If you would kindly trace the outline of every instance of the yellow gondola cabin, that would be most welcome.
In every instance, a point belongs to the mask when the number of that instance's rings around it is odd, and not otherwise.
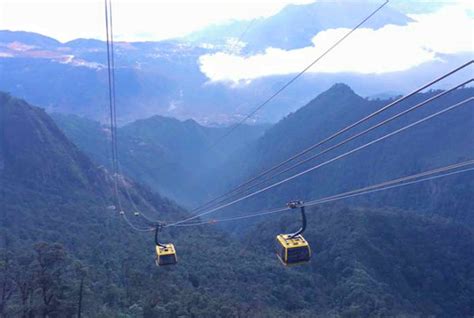
[[[156,245],[156,262],[157,266],[169,265],[173,265],[177,263],[177,257],[175,248],[173,244],[163,244],[159,245]]]
[[[311,249],[308,242],[304,238],[300,233],[303,233],[306,227],[306,221],[305,208],[302,201],[293,201],[287,204],[291,209],[299,208],[301,209],[302,219],[302,227],[296,232],[292,234],[279,234],[276,238],[276,253],[281,262],[285,265],[293,265],[308,262],[311,258]]]
[[[163,226],[162,224],[158,224],[156,227],[155,232],[155,243],[156,261],[156,265],[159,266],[169,265],[173,265],[177,263],[177,259],[176,250],[173,244],[169,243],[167,244],[163,244],[158,241],[158,235],[159,231]]]
[[[302,235],[298,235],[292,238],[290,234],[281,234],[276,237],[276,249],[277,255],[281,262],[285,265],[304,263],[309,261],[311,257],[311,250],[309,245]]]

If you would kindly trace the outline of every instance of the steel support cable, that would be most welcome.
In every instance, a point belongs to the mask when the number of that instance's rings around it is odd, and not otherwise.
[[[254,196],[261,193],[269,190],[294,179],[315,170],[328,164],[343,158],[377,143],[400,133],[406,130],[452,110],[473,101],[474,97],[470,97],[460,102],[450,106],[442,110],[432,114],[405,126],[373,140],[369,142],[328,160],[322,163],[316,165],[301,172],[279,181],[257,191],[251,193],[225,204],[219,206],[207,211],[184,219],[170,224],[171,225],[180,224],[217,211]]]
[[[118,183],[117,179],[121,178],[121,183],[130,204],[135,211],[141,217],[150,224],[155,224],[156,222],[152,220],[140,211],[136,205],[125,182],[125,178],[121,167],[119,158],[117,124],[117,117],[115,79],[115,59],[114,46],[113,23],[112,0],[105,0],[106,10],[106,16],[107,24],[106,22],[108,50],[108,58],[110,55],[110,59],[108,62],[110,77],[110,84],[111,104],[112,106],[110,116],[111,114],[111,130],[113,151],[115,155],[114,174],[114,180],[117,182],[116,189],[117,196],[119,196],[118,191]],[[120,211],[125,212],[120,203]],[[127,223],[131,223],[130,222],[127,218]]]
[[[356,193],[372,190],[375,188],[379,188],[387,186],[390,186],[394,184],[403,182],[418,178],[424,177],[426,176],[444,172],[451,170],[460,168],[471,165],[474,165],[474,160],[468,160],[463,162],[442,167],[423,172],[408,176],[388,181],[383,182],[376,185],[360,188],[356,190],[349,191],[328,197],[327,197],[306,202],[305,204],[310,205],[316,202],[325,201],[334,199],[338,197],[352,195]]]
[[[134,230],[140,232],[150,232],[155,230],[155,228],[140,228],[134,225],[128,218],[125,213],[121,213],[122,216],[126,223]]]
[[[115,83],[113,47],[112,19],[111,8],[111,3],[106,0],[104,1],[105,7],[106,39],[107,51],[108,86],[109,94],[110,122],[111,143],[112,155],[113,183],[114,181],[114,194],[116,203],[125,222],[135,231],[144,232],[145,230],[137,227],[130,222],[123,210],[118,189],[118,165],[116,135],[116,119],[115,96]]]
[[[112,103],[113,107],[112,116],[112,121],[113,125],[112,126],[113,132],[112,137],[113,135],[112,141],[115,153],[116,163],[116,173],[120,173],[119,162],[119,157],[117,143],[117,130],[116,107],[116,94],[115,83],[116,85],[115,78],[115,59],[114,46],[113,23],[112,0],[108,0],[109,24],[109,34],[111,65],[111,75]]]
[[[351,191],[346,194],[340,194],[333,196],[312,201],[305,203],[305,206],[312,206],[316,205],[340,200],[348,198],[381,191],[404,186],[416,183],[435,179],[451,175],[465,172],[474,170],[474,167],[444,174],[425,178],[413,181],[402,183],[399,181],[396,182],[400,184],[398,184],[391,186],[386,185],[382,187],[379,185],[374,185],[366,188],[370,188],[370,190],[363,191],[360,189]],[[280,209],[276,209],[237,217],[233,217],[193,223],[170,225],[176,227],[184,227],[202,225],[219,223],[228,221],[232,221],[251,218],[272,214],[278,213],[290,210],[289,208],[282,208]],[[387,183],[396,183],[388,181]],[[402,179],[410,178],[411,177],[406,177]]]
[[[131,195],[127,185],[125,182],[125,177],[122,172],[121,166],[119,160],[118,163],[118,167],[122,182],[122,186],[124,189],[129,202],[134,210],[135,213],[138,213],[138,216],[142,218],[148,225],[152,225],[155,226],[160,223],[162,223],[162,221],[158,220],[154,220],[149,217],[141,211],[135,203]],[[153,206],[149,205],[147,201],[146,200],[142,200],[145,204],[149,206],[151,209],[156,211]]]
[[[239,36],[235,42],[231,45],[230,50],[227,50],[232,54],[237,44],[241,42],[244,37],[256,22],[256,19],[252,19],[248,24],[244,30]],[[153,225],[159,224],[163,223],[163,221],[151,219],[151,218],[141,212],[139,216],[143,218],[148,224]],[[130,201],[133,203],[133,201],[131,198],[130,194],[127,192]],[[120,162],[118,165],[119,171],[121,171]],[[134,204],[134,208],[137,212],[138,210],[137,208]],[[146,201],[144,202],[149,206],[150,206]],[[153,207],[150,208],[154,209]]]
[[[204,221],[197,222],[193,223],[173,224],[167,225],[170,227],[185,227],[201,225],[214,224],[223,222],[230,221],[245,219],[266,215],[278,213],[291,210],[291,209],[287,207],[283,207],[283,208],[274,209],[266,211],[240,216],[220,219]]]
[[[118,188],[118,179],[121,173],[121,169],[118,158],[117,133],[116,104],[115,75],[115,66],[114,47],[113,30],[112,9],[112,5],[111,1],[105,0],[106,37],[107,49],[108,82],[109,88],[110,123],[112,156],[112,163],[114,184],[115,200],[118,207],[123,218],[126,222],[133,230],[143,232],[147,231],[149,230],[140,229],[130,222],[126,215],[122,205]],[[130,202],[136,208],[126,185],[122,181],[122,186],[123,186]]]
[[[114,124],[114,114],[113,83],[112,79],[111,56],[110,26],[109,13],[108,3],[107,0],[104,0],[105,8],[106,39],[107,53],[107,60],[108,82],[109,107],[110,117],[111,148],[112,152],[112,163],[113,175],[114,189],[115,203],[119,208],[122,212],[122,206],[120,198],[118,191],[117,174],[117,156],[115,147],[114,142],[115,137]]]
[[[140,217],[144,218],[148,222],[152,223],[153,221],[139,210],[132,197],[125,182],[125,176],[123,173],[122,168],[120,162],[118,146],[117,118],[117,111],[115,83],[115,60],[114,37],[113,26],[112,1],[110,0],[109,1],[110,32],[111,53],[112,61],[111,59],[112,71],[112,91],[114,111],[113,110],[114,124],[114,135],[115,137],[114,142],[115,152],[117,159],[117,167],[118,177],[120,177],[121,182],[128,200],[133,208],[136,212],[140,213]]]
[[[427,104],[455,90],[468,84],[474,80],[474,79],[470,79],[448,90],[444,91],[421,102],[412,107],[393,116],[371,127],[336,144],[314,155],[291,166],[281,171],[266,178],[258,183],[244,189],[235,193],[230,197],[225,198],[216,202],[216,204],[221,204],[228,200],[233,199],[237,197],[243,193],[253,188],[255,188],[264,184],[268,181],[303,164],[315,159],[326,153],[347,143],[379,127],[404,115],[426,105]],[[195,212],[194,210],[190,212]]]
[[[301,151],[278,164],[262,172],[237,186],[231,190],[211,200],[192,210],[191,214],[208,208],[219,200],[228,196],[245,187],[264,176],[282,167],[288,163],[302,156],[320,146],[334,139],[344,133],[354,128],[387,110],[392,107],[402,102],[418,93],[469,66],[474,62],[474,60],[470,60],[462,65],[444,74],[404,96],[403,96],[372,113],[353,123],[347,126],[326,138]]]
[[[387,181],[374,185],[362,188],[315,200],[304,203],[305,206],[312,206],[358,196],[386,190],[405,186],[417,183],[436,179],[452,175],[470,171],[474,171],[474,167],[441,174],[440,173],[474,164],[474,160],[470,160],[464,162],[423,172],[417,174],[399,178],[394,180]],[[284,208],[276,209],[240,216],[193,223],[170,225],[176,227],[184,227],[211,224],[246,219],[278,213],[290,210],[291,209],[286,207]],[[410,181],[417,178],[418,180]],[[439,175],[432,176],[437,173]]]
[[[159,220],[155,220],[151,218],[144,213],[143,213],[141,209],[138,209],[138,208],[133,199],[124,180],[123,179],[122,184],[125,189],[126,194],[130,203],[131,203],[132,207],[138,215],[137,216],[142,218],[147,224],[155,227],[157,225],[163,223],[163,221]],[[152,206],[145,200],[141,201],[156,212],[156,209]],[[121,172],[120,164],[119,162],[118,166]]]
[[[474,171],[474,167],[468,168],[434,176],[422,178],[422,179],[411,181],[399,184],[392,185],[365,191],[352,194],[333,198],[319,201],[313,201],[308,203],[307,206],[312,206],[331,202],[340,200],[354,197],[368,194],[382,191],[386,190],[400,187],[417,183],[436,179],[440,178],[470,171]]]
[[[386,0],[386,1],[343,36],[325,51],[317,58],[313,61],[301,71],[287,82],[279,89],[268,98],[264,102],[260,104],[253,110],[242,119],[238,122],[226,133],[210,146],[211,149],[232,133],[246,121],[253,116],[261,109],[276,97],[294,82],[328,54],[361,26],[384,7],[390,0]]]
[[[242,40],[247,33],[252,27],[256,21],[256,19],[252,19],[247,25],[243,32],[241,33],[227,51],[231,53],[232,55],[235,48]]]
[[[439,93],[405,110],[362,131],[330,147],[323,150],[312,156],[298,162],[274,174],[268,176],[257,183],[238,191],[231,196],[218,201],[217,204],[221,204],[226,201],[233,199],[252,189],[257,188],[263,185],[267,182],[275,178],[304,164],[314,160],[329,152],[346,144],[353,140],[362,136],[394,120],[430,103],[472,82],[472,78],[454,87]]]

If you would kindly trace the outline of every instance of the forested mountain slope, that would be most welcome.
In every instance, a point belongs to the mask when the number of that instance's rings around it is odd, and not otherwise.
[[[265,18],[258,18],[251,21],[236,21],[221,25],[214,25],[189,35],[185,39],[192,42],[211,44],[217,46],[225,46],[230,39],[243,41],[246,45],[242,49],[243,53],[248,54],[262,52],[267,48],[278,48],[287,50],[306,47],[312,44],[312,38],[321,31],[336,28],[350,28],[357,24],[370,8],[371,3],[366,3],[362,6],[356,2],[330,1],[317,1],[312,3],[305,4],[289,5],[273,16]],[[380,14],[367,22],[366,27],[372,29],[378,29],[386,25],[405,25],[413,20],[409,17],[389,7]],[[248,28],[244,38],[239,38],[239,35]]]
[[[226,133],[225,128],[205,128],[192,121],[181,122],[157,116],[127,125],[119,129],[119,144],[124,172],[183,204],[192,206],[221,194],[239,183],[280,162],[387,104],[391,100],[370,100],[359,96],[345,84],[338,84],[267,130],[260,126],[242,126],[217,144],[213,142]],[[470,104],[441,116],[299,178],[228,210],[236,213],[245,210],[279,206],[284,202],[298,198],[308,200],[342,192],[453,163],[474,158],[474,113]],[[357,201],[377,207],[389,205],[431,214],[443,213],[464,222],[474,223],[473,215],[469,211],[474,210],[474,202],[468,199],[474,191],[474,182],[468,177],[460,175],[439,181],[421,184],[414,189],[402,189],[381,193],[373,200]],[[473,95],[474,88],[464,88],[451,93],[360,138],[265,183],[267,185],[327,160]],[[107,152],[107,132],[100,124],[72,116],[54,115],[56,121],[68,136],[84,151],[98,162],[108,165]],[[436,94],[441,91],[432,91],[415,96],[329,143],[307,154],[306,158],[323,150],[332,145]]]
[[[230,237],[209,225],[171,230],[164,234],[163,240],[174,242],[178,250],[179,264],[172,268],[156,268],[152,258],[153,244],[151,236],[134,234],[112,211],[106,209],[111,199],[111,180],[106,170],[97,167],[69,142],[44,112],[6,94],[0,94],[1,209],[0,284],[1,314],[7,317],[28,316],[73,317],[78,313],[81,296],[83,317],[283,317],[295,317],[429,315],[460,317],[472,315],[474,311],[473,255],[474,237],[471,229],[442,218],[427,218],[398,211],[357,209],[331,205],[308,211],[309,225],[306,235],[312,246],[314,254],[311,264],[285,269],[274,256],[272,248],[275,235],[298,227],[298,218],[290,214],[258,220],[257,227],[244,236]],[[126,184],[140,208],[158,218],[173,219],[181,217],[186,213],[176,206],[128,180]],[[143,205],[145,200],[158,211]],[[126,197],[120,195],[128,211]]]
[[[216,147],[216,143],[229,133],[230,127],[205,127],[192,120],[181,121],[172,118],[157,116],[137,121],[118,128],[118,142],[120,161],[124,172],[128,175],[152,188],[153,190],[173,199],[184,205],[194,204],[199,198],[209,194],[207,187],[202,187],[203,177],[208,177],[208,172],[228,160],[230,156],[262,136],[268,125],[244,125],[226,138],[225,142]],[[71,115],[66,115],[55,113],[52,117],[65,134],[87,154],[98,163],[110,166],[110,153],[109,144],[110,132],[107,126],[91,120]]]
[[[311,263],[300,267],[284,268],[273,254],[273,241],[276,234],[293,230],[298,224],[298,218],[289,213],[258,220],[256,229],[237,237],[229,237],[210,225],[169,230],[162,239],[174,242],[178,250],[179,264],[171,268],[156,268],[153,261],[153,243],[150,235],[138,235],[123,223],[114,212],[106,209],[111,200],[111,181],[107,171],[95,165],[69,142],[44,112],[6,94],[0,94],[1,208],[0,282],[2,286],[0,309],[6,317],[27,316],[73,317],[78,312],[81,293],[83,315],[90,317],[261,317],[393,316],[397,315],[463,317],[474,314],[474,298],[473,263],[474,236],[472,229],[441,217],[429,218],[390,209],[372,210],[330,205],[308,210],[309,226],[305,235],[312,246],[314,255]],[[157,217],[169,220],[181,217],[186,213],[172,203],[127,180],[127,185],[140,209]],[[122,199],[128,212],[131,208],[122,193]]]
[[[151,235],[134,233],[119,217],[118,212],[106,209],[112,202],[112,180],[107,170],[94,164],[67,139],[43,110],[29,106],[23,101],[2,93],[0,97],[1,159],[1,246],[0,279],[2,284],[0,314],[9,317],[26,316],[73,317],[77,314],[81,281],[84,280],[83,297],[83,315],[91,317],[116,317],[120,315],[155,317],[193,314],[203,317],[211,313],[217,316],[248,310],[240,297],[224,286],[213,289],[221,281],[213,274],[215,264],[205,261],[210,256],[194,252],[213,242],[216,252],[230,244],[227,238],[217,232],[194,230],[183,233],[170,232],[164,235],[163,240],[173,240],[179,250],[180,266],[175,269],[156,269],[153,258],[154,244]],[[139,209],[146,210],[149,216],[168,220],[183,217],[184,211],[172,203],[127,180],[120,188],[120,197],[129,218],[133,218],[132,209],[124,192],[126,185]],[[236,264],[232,254],[227,253],[227,261]],[[268,305],[262,312],[271,310]],[[200,241],[192,243],[198,236]],[[196,269],[194,262],[201,266]]]
[[[281,205],[282,198],[289,200],[299,199],[308,200],[355,189],[415,173],[474,158],[474,111],[472,102],[462,107],[449,112],[332,163],[246,201],[245,206],[259,207],[266,206],[273,207]],[[229,189],[243,181],[279,163],[387,104],[390,100],[370,100],[360,97],[345,84],[336,84],[329,90],[321,94],[305,106],[285,118],[268,130],[254,144],[213,173],[227,176],[221,179],[229,183],[219,187]],[[364,200],[367,205],[384,207],[388,205],[432,213],[444,213],[460,221],[474,224],[472,196],[474,192],[474,183],[469,176],[455,176],[444,180],[418,185],[412,188],[396,190],[378,194],[374,199]],[[319,157],[264,183],[260,188],[326,161],[447,107],[473,96],[474,88],[463,88],[448,94],[423,107]],[[308,158],[341,141],[378,123],[387,118],[441,92],[431,91],[413,97],[326,144],[306,154],[303,158]]]

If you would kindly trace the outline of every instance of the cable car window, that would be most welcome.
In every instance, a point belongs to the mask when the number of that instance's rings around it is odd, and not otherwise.
[[[306,247],[302,247],[292,248],[288,249],[288,262],[304,261],[309,260],[310,256],[309,246],[304,246]]]
[[[160,265],[166,265],[175,264],[176,262],[176,260],[175,255],[164,255],[159,257],[159,261]]]

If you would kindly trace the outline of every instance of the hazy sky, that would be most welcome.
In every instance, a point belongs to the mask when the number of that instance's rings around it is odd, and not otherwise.
[[[249,19],[273,15],[288,4],[310,3],[316,0],[207,0],[203,1],[181,0],[113,0],[114,8],[114,29],[117,40],[157,40],[182,36],[210,24],[219,23],[233,19]],[[53,37],[63,42],[78,38],[104,38],[104,0],[0,0],[0,29],[20,30],[36,32]],[[472,5],[473,0],[391,0],[390,5],[407,13],[420,13],[434,10],[448,3],[457,2],[463,2],[467,5]],[[357,1],[363,3],[371,2],[382,3],[384,0],[317,0],[321,1]]]
[[[386,73],[406,70],[423,63],[442,59],[443,54],[474,53],[474,0],[429,1],[417,0],[391,0],[390,5],[410,16],[415,21],[405,26],[388,25],[377,30],[361,28],[309,72],[326,72]],[[297,4],[314,2],[314,0],[223,0],[208,1],[158,0],[114,0],[114,31],[116,40],[157,40],[182,36],[211,24],[220,23],[234,19],[251,19],[275,14],[287,4]],[[64,41],[80,38],[104,38],[104,0],[0,0],[0,29],[33,31]],[[269,48],[263,53],[252,56],[241,56],[235,53],[221,52],[202,56],[199,60],[202,72],[212,81],[223,81],[233,83],[245,83],[259,77],[280,74],[288,74],[298,72],[348,30],[341,28],[326,30],[314,36],[312,46],[294,50],[285,50]],[[384,0],[367,0],[361,3],[371,8],[367,2],[371,2],[374,8]]]
[[[365,28],[359,29],[348,38],[334,51],[307,72],[314,73],[334,73],[345,72],[371,74],[379,74],[406,70],[427,62],[442,61],[447,54],[471,54],[474,58],[474,20],[471,9],[474,2],[453,1],[430,12],[415,14],[408,14],[414,21],[402,26],[388,25],[376,30]],[[319,33],[312,39],[313,45],[304,48],[292,50],[285,50],[274,48],[269,48],[263,53],[251,56],[243,56],[222,52],[201,56],[200,60],[202,72],[213,81],[226,81],[236,83],[244,82],[263,76],[297,73],[350,30],[340,28],[326,30]]]
[[[223,0],[205,1],[161,0],[113,0],[114,31],[117,40],[157,40],[181,36],[210,24],[223,22],[232,19],[251,19],[257,17],[273,15],[286,5],[292,3],[309,3],[315,0]],[[53,37],[61,41],[66,41],[78,38],[104,38],[104,0],[0,0],[0,29],[32,31]]]

